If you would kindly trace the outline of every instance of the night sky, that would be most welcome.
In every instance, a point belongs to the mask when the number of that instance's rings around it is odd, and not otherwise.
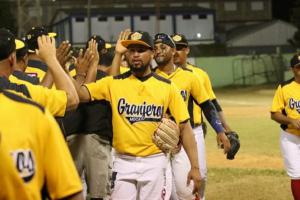
[[[291,10],[295,4],[296,4],[297,0],[272,0],[272,4],[273,18],[276,19],[281,19],[286,21],[290,21],[291,14]]]

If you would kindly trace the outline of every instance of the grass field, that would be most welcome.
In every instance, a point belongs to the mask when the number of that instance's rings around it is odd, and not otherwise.
[[[208,172],[208,182],[206,190],[206,200],[289,200],[293,199],[290,191],[290,182],[284,170],[279,147],[279,125],[270,119],[269,111],[274,93],[274,87],[266,87],[239,89],[227,89],[217,90],[216,94],[223,108],[226,118],[232,129],[238,132],[241,140],[241,148],[236,157],[233,161],[226,160],[225,156],[220,149],[217,148],[215,134],[210,127],[206,140]]]

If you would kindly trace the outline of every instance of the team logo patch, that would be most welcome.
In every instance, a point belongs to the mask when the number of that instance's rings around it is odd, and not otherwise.
[[[182,40],[182,37],[178,35],[175,35],[175,37],[174,35],[172,39],[176,42],[178,42]]]
[[[138,32],[136,32],[131,35],[131,40],[140,40],[142,38],[142,34]]]
[[[296,100],[292,98],[290,98],[289,101],[289,105],[290,109],[295,109],[300,115],[300,101],[298,100]]]
[[[137,105],[135,104],[127,103],[125,98],[120,98],[118,104],[118,110],[119,114],[125,116],[128,121],[132,124],[136,122],[145,121],[155,121],[159,122],[161,119],[163,115],[163,106],[161,106],[153,104],[149,104],[145,101],[141,104]]]
[[[11,153],[12,156],[16,167],[18,172],[20,176],[24,181],[26,183],[32,180],[35,174],[35,168],[36,170],[35,164],[35,160],[33,154],[31,150],[25,150],[21,149],[23,150],[17,150]]]

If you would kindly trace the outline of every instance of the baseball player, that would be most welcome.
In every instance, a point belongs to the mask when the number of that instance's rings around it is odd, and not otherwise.
[[[2,200],[6,199],[15,200],[19,199],[22,200],[28,200],[30,199],[28,194],[27,193],[24,182],[23,181],[19,175],[17,170],[13,163],[9,153],[8,149],[4,143],[2,141],[2,135],[0,132],[0,164],[1,162],[0,169],[0,189],[1,187],[0,194],[0,199]]]
[[[109,167],[111,160],[112,123],[112,115],[110,106],[108,102],[104,100],[103,100],[80,104],[75,114],[80,117],[68,116],[64,119],[64,128],[69,132],[69,127],[73,127],[74,123],[80,123],[74,126],[78,126],[78,130],[73,134],[67,138],[70,150],[80,176],[84,172],[90,199],[92,200],[101,199],[103,200],[109,193],[108,189],[110,173]],[[96,81],[103,78],[108,75],[100,69],[106,68],[111,65],[111,61],[109,62],[110,55],[107,55],[107,46],[105,41],[98,35],[94,35],[89,40],[95,40],[98,45],[98,51],[100,55],[100,59],[97,68],[97,72]],[[75,122],[74,120],[79,119],[79,120]]]
[[[56,116],[63,116],[66,110],[70,110],[76,108],[78,104],[78,97],[76,91],[70,78],[66,75],[57,61],[55,57],[55,44],[54,40],[51,41],[47,39],[48,38],[44,36],[39,38],[39,46],[40,44],[39,53],[41,58],[45,59],[49,66],[49,69],[52,71],[54,80],[57,86],[57,89],[63,89],[61,90],[52,90],[45,88],[41,86],[33,85],[32,79],[26,74],[20,71],[15,71],[11,76],[9,73],[3,74],[7,78],[9,75],[9,80],[14,83],[20,84],[24,84],[28,91],[30,97],[35,101],[48,108],[51,113]],[[11,63],[12,69],[16,64]],[[22,45],[16,47],[19,49]],[[22,44],[21,40],[18,42]],[[1,79],[5,79],[2,76]]]
[[[38,78],[41,83],[47,72],[48,68],[47,66],[39,56],[40,55],[37,55],[35,50],[38,49],[38,37],[42,36],[43,35],[48,36],[52,38],[54,38],[57,34],[53,32],[49,32],[43,27],[33,27],[26,33],[25,40],[26,44],[27,42],[28,48],[28,65],[25,70],[28,75]]]
[[[172,38],[175,43],[176,47],[176,52],[174,56],[174,63],[179,67],[186,68],[191,70],[195,73],[200,76],[200,78],[203,82],[205,88],[211,100],[218,112],[219,117],[226,132],[230,132],[232,130],[231,129],[227,122],[226,122],[224,114],[220,105],[217,100],[215,93],[214,93],[210,79],[207,73],[202,69],[187,62],[187,58],[190,51],[188,42],[183,34],[175,34],[170,36],[172,37]],[[195,104],[193,106],[194,111],[193,112],[192,126],[195,128],[203,123],[201,112],[201,108]]]
[[[13,71],[11,76],[14,76],[19,79],[28,81],[29,82],[35,85],[36,85],[40,84],[39,79],[36,77],[30,76],[27,74],[25,72],[28,62],[28,47],[24,40],[19,40],[22,42],[20,46],[17,48],[16,49],[16,56],[17,62],[15,66],[13,66]]]
[[[200,77],[201,81],[202,81],[211,101],[216,109],[220,120],[226,132],[230,132],[231,128],[226,121],[222,109],[217,100],[215,95],[208,75],[205,71],[198,67],[194,66],[187,62],[187,58],[190,50],[188,44],[188,42],[183,34],[175,34],[171,36],[176,46],[176,52],[174,56],[174,63],[179,67],[188,69]],[[203,121],[202,110],[195,102],[191,107],[193,111],[191,114],[191,123],[194,131],[200,134],[205,136],[206,132],[206,127]],[[203,170],[202,176],[202,180],[200,196],[204,199],[204,194],[207,177],[206,158],[205,149],[203,149],[201,154],[204,161],[201,166]],[[217,139],[218,144],[222,143]]]
[[[284,161],[285,167],[288,175],[291,179],[291,187],[293,195],[295,200],[300,200],[300,91],[299,93],[300,85],[300,55],[298,53],[292,57],[291,62],[291,69],[295,77],[285,82],[280,84],[277,89],[274,96],[271,111],[271,118],[275,121],[280,124],[281,129],[280,138],[280,145],[282,154]]]
[[[179,89],[181,94],[189,109],[194,100],[203,110],[206,117],[216,132],[219,139],[226,145],[225,152],[227,152],[230,148],[230,144],[226,136],[217,116],[217,112],[212,104],[209,100],[209,98],[203,85],[199,78],[194,73],[187,69],[183,68],[177,68],[174,64],[173,59],[175,52],[175,44],[169,35],[162,33],[160,33],[155,35],[155,60],[158,65],[158,67],[154,69],[157,74],[169,79],[176,84]],[[182,199],[186,200],[190,199],[194,199],[191,188],[188,188],[182,181],[182,177],[187,173],[189,168],[185,152],[183,150],[179,153],[174,155],[172,162],[172,171],[177,195],[173,195],[171,199]],[[202,129],[194,131],[197,144],[201,178],[206,178],[206,169],[202,166],[206,166],[205,159],[205,147],[204,138],[202,133]],[[202,200],[204,198],[202,189],[200,191],[199,191]]]
[[[24,183],[30,199],[41,199],[41,189],[45,187],[51,199],[83,199],[81,193],[82,187],[77,173],[70,154],[66,145],[63,137],[56,123],[50,113],[42,107],[32,101],[5,90],[6,85],[0,85],[0,121],[1,143],[6,145],[7,149],[10,153],[12,161]],[[12,70],[11,65],[16,62],[15,48],[16,48],[14,35],[7,30],[1,29],[0,32],[0,73],[5,74]]]
[[[127,60],[129,61],[130,71],[117,76],[104,78],[94,83],[76,87],[81,101],[90,101],[104,99],[109,101],[112,109],[113,137],[113,146],[116,152],[113,167],[113,184],[112,199],[116,200],[121,199],[165,199],[166,187],[166,179],[165,175],[168,162],[168,158],[152,141],[152,137],[160,122],[164,114],[169,110],[179,126],[183,145],[190,159],[191,168],[188,177],[188,184],[192,179],[194,183],[194,192],[198,191],[200,178],[196,146],[190,125],[188,113],[183,101],[176,87],[168,80],[156,75],[155,73],[151,72],[150,63],[153,56],[153,39],[148,33],[139,31],[130,34],[129,39],[122,41],[123,46],[128,48]]]

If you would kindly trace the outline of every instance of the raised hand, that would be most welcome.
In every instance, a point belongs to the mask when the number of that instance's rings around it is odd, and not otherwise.
[[[122,55],[123,54],[127,51],[127,48],[122,45],[121,43],[123,40],[127,40],[130,33],[131,33],[130,29],[125,29],[125,30],[120,32],[118,40],[115,47],[115,53],[118,53]]]
[[[68,61],[69,61],[71,57],[73,52],[71,50],[71,43],[70,45],[69,41],[63,41],[59,46],[56,51],[56,56],[58,60],[61,65],[61,66],[65,67],[65,66],[67,62]]]

